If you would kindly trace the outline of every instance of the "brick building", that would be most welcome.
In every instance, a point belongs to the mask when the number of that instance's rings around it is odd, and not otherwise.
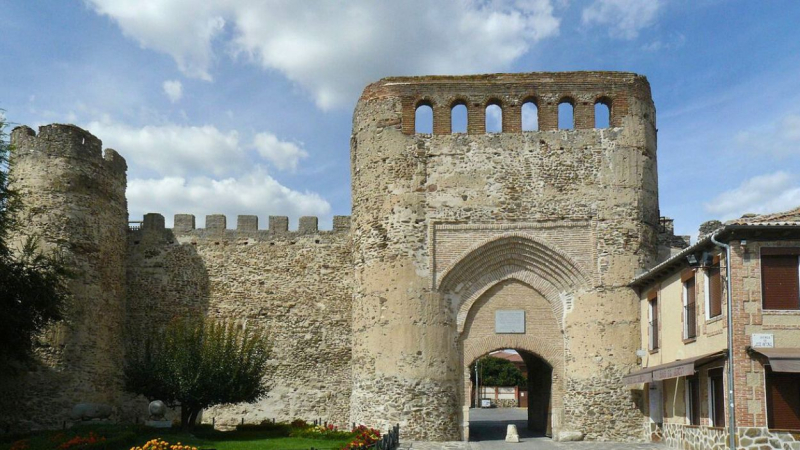
[[[800,212],[799,208],[784,213],[744,218],[730,222],[700,238],[698,242],[637,277],[631,285],[640,292],[642,368],[628,375],[624,381],[635,389],[644,386],[651,439],[667,441],[672,447],[692,449],[725,448],[728,437],[730,391],[732,386],[737,448],[798,448],[800,439],[800,296],[798,292],[800,245]],[[724,246],[714,244],[714,240],[730,246],[727,255]],[[728,260],[730,264],[730,281],[726,275]],[[733,366],[733,387],[728,371]],[[731,304],[729,308],[727,285],[730,289]]]

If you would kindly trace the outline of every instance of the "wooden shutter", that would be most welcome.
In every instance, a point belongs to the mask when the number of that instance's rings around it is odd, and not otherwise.
[[[685,338],[695,338],[697,333],[696,306],[696,297],[695,278],[693,277],[686,280],[684,284],[686,291],[686,304],[684,310],[685,329],[686,333]]]
[[[763,253],[761,258],[762,270],[763,309],[791,310],[800,309],[800,296],[798,282],[798,256],[790,254],[770,255]]]
[[[783,429],[800,430],[800,374],[792,373],[774,373],[768,367],[766,375],[767,397],[768,427],[774,429]]]
[[[709,284],[709,317],[715,317],[720,315],[722,311],[722,300],[721,277],[720,269],[719,265],[710,267],[708,270]]]
[[[650,340],[650,350],[655,350],[659,349],[659,327],[658,304],[657,295],[649,303],[651,318],[649,326]]]
[[[713,426],[718,427],[725,427],[725,397],[723,377],[723,372],[722,368],[708,370],[708,375],[711,381],[711,386],[712,404],[713,408],[712,413]]]

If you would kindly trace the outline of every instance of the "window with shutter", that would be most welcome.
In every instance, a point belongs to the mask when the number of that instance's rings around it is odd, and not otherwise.
[[[657,291],[653,290],[648,296],[649,312],[650,318],[648,331],[649,341],[649,350],[657,350],[659,347],[659,334],[658,336],[659,325],[658,308]]]
[[[798,255],[800,249],[786,248],[763,248],[761,257],[762,275],[762,297],[764,309],[781,310],[795,310],[800,309],[800,269],[798,265]]]
[[[781,429],[800,430],[800,374],[794,373],[777,373],[773,372],[767,367],[766,375],[768,427],[774,429]]]
[[[713,318],[721,315],[722,311],[722,286],[721,273],[719,261],[719,257],[718,256],[714,258],[713,265],[707,269],[706,275],[707,279],[706,303],[708,308],[708,318]]]
[[[691,339],[696,337],[697,328],[696,309],[696,298],[695,279],[693,275],[691,277],[684,275],[683,292],[684,310],[683,314],[684,326],[684,339]]]
[[[725,408],[724,393],[723,370],[722,368],[708,370],[708,374],[710,382],[710,394],[711,398],[710,405],[712,426],[719,427],[725,427]]]

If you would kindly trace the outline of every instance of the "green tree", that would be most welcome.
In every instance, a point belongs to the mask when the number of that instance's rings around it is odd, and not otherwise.
[[[35,235],[27,238],[20,249],[13,249],[10,243],[11,233],[19,231],[20,225],[14,212],[21,207],[21,198],[9,184],[9,156],[11,148],[6,131],[6,122],[0,110],[0,368],[0,375],[17,371],[22,363],[30,360],[39,335],[50,324],[63,318],[63,312],[69,296],[65,282],[70,273],[60,252],[44,254],[37,248]]]
[[[256,401],[268,392],[261,379],[265,376],[270,352],[266,334],[261,331],[244,330],[230,323],[196,317],[174,319],[162,330],[147,337],[139,351],[131,352],[125,368],[126,390],[143,395],[150,400],[160,400],[172,407],[181,406],[181,422],[183,429],[192,427],[202,409],[215,405]]]
[[[500,387],[525,386],[526,382],[526,378],[518,368],[510,361],[505,359],[488,356],[480,359],[478,363],[480,380],[481,386],[496,386]],[[473,383],[475,382],[475,362],[470,367],[470,372]]]

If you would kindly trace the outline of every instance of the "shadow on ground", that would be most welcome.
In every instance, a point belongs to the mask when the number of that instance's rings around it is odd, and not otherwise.
[[[513,408],[500,408],[478,409],[470,409],[470,418],[469,422],[470,430],[470,441],[504,441],[507,433],[507,427],[510,423],[516,426],[521,439],[532,438],[541,438],[545,435],[540,432],[532,432],[527,429],[527,412],[525,409]]]

